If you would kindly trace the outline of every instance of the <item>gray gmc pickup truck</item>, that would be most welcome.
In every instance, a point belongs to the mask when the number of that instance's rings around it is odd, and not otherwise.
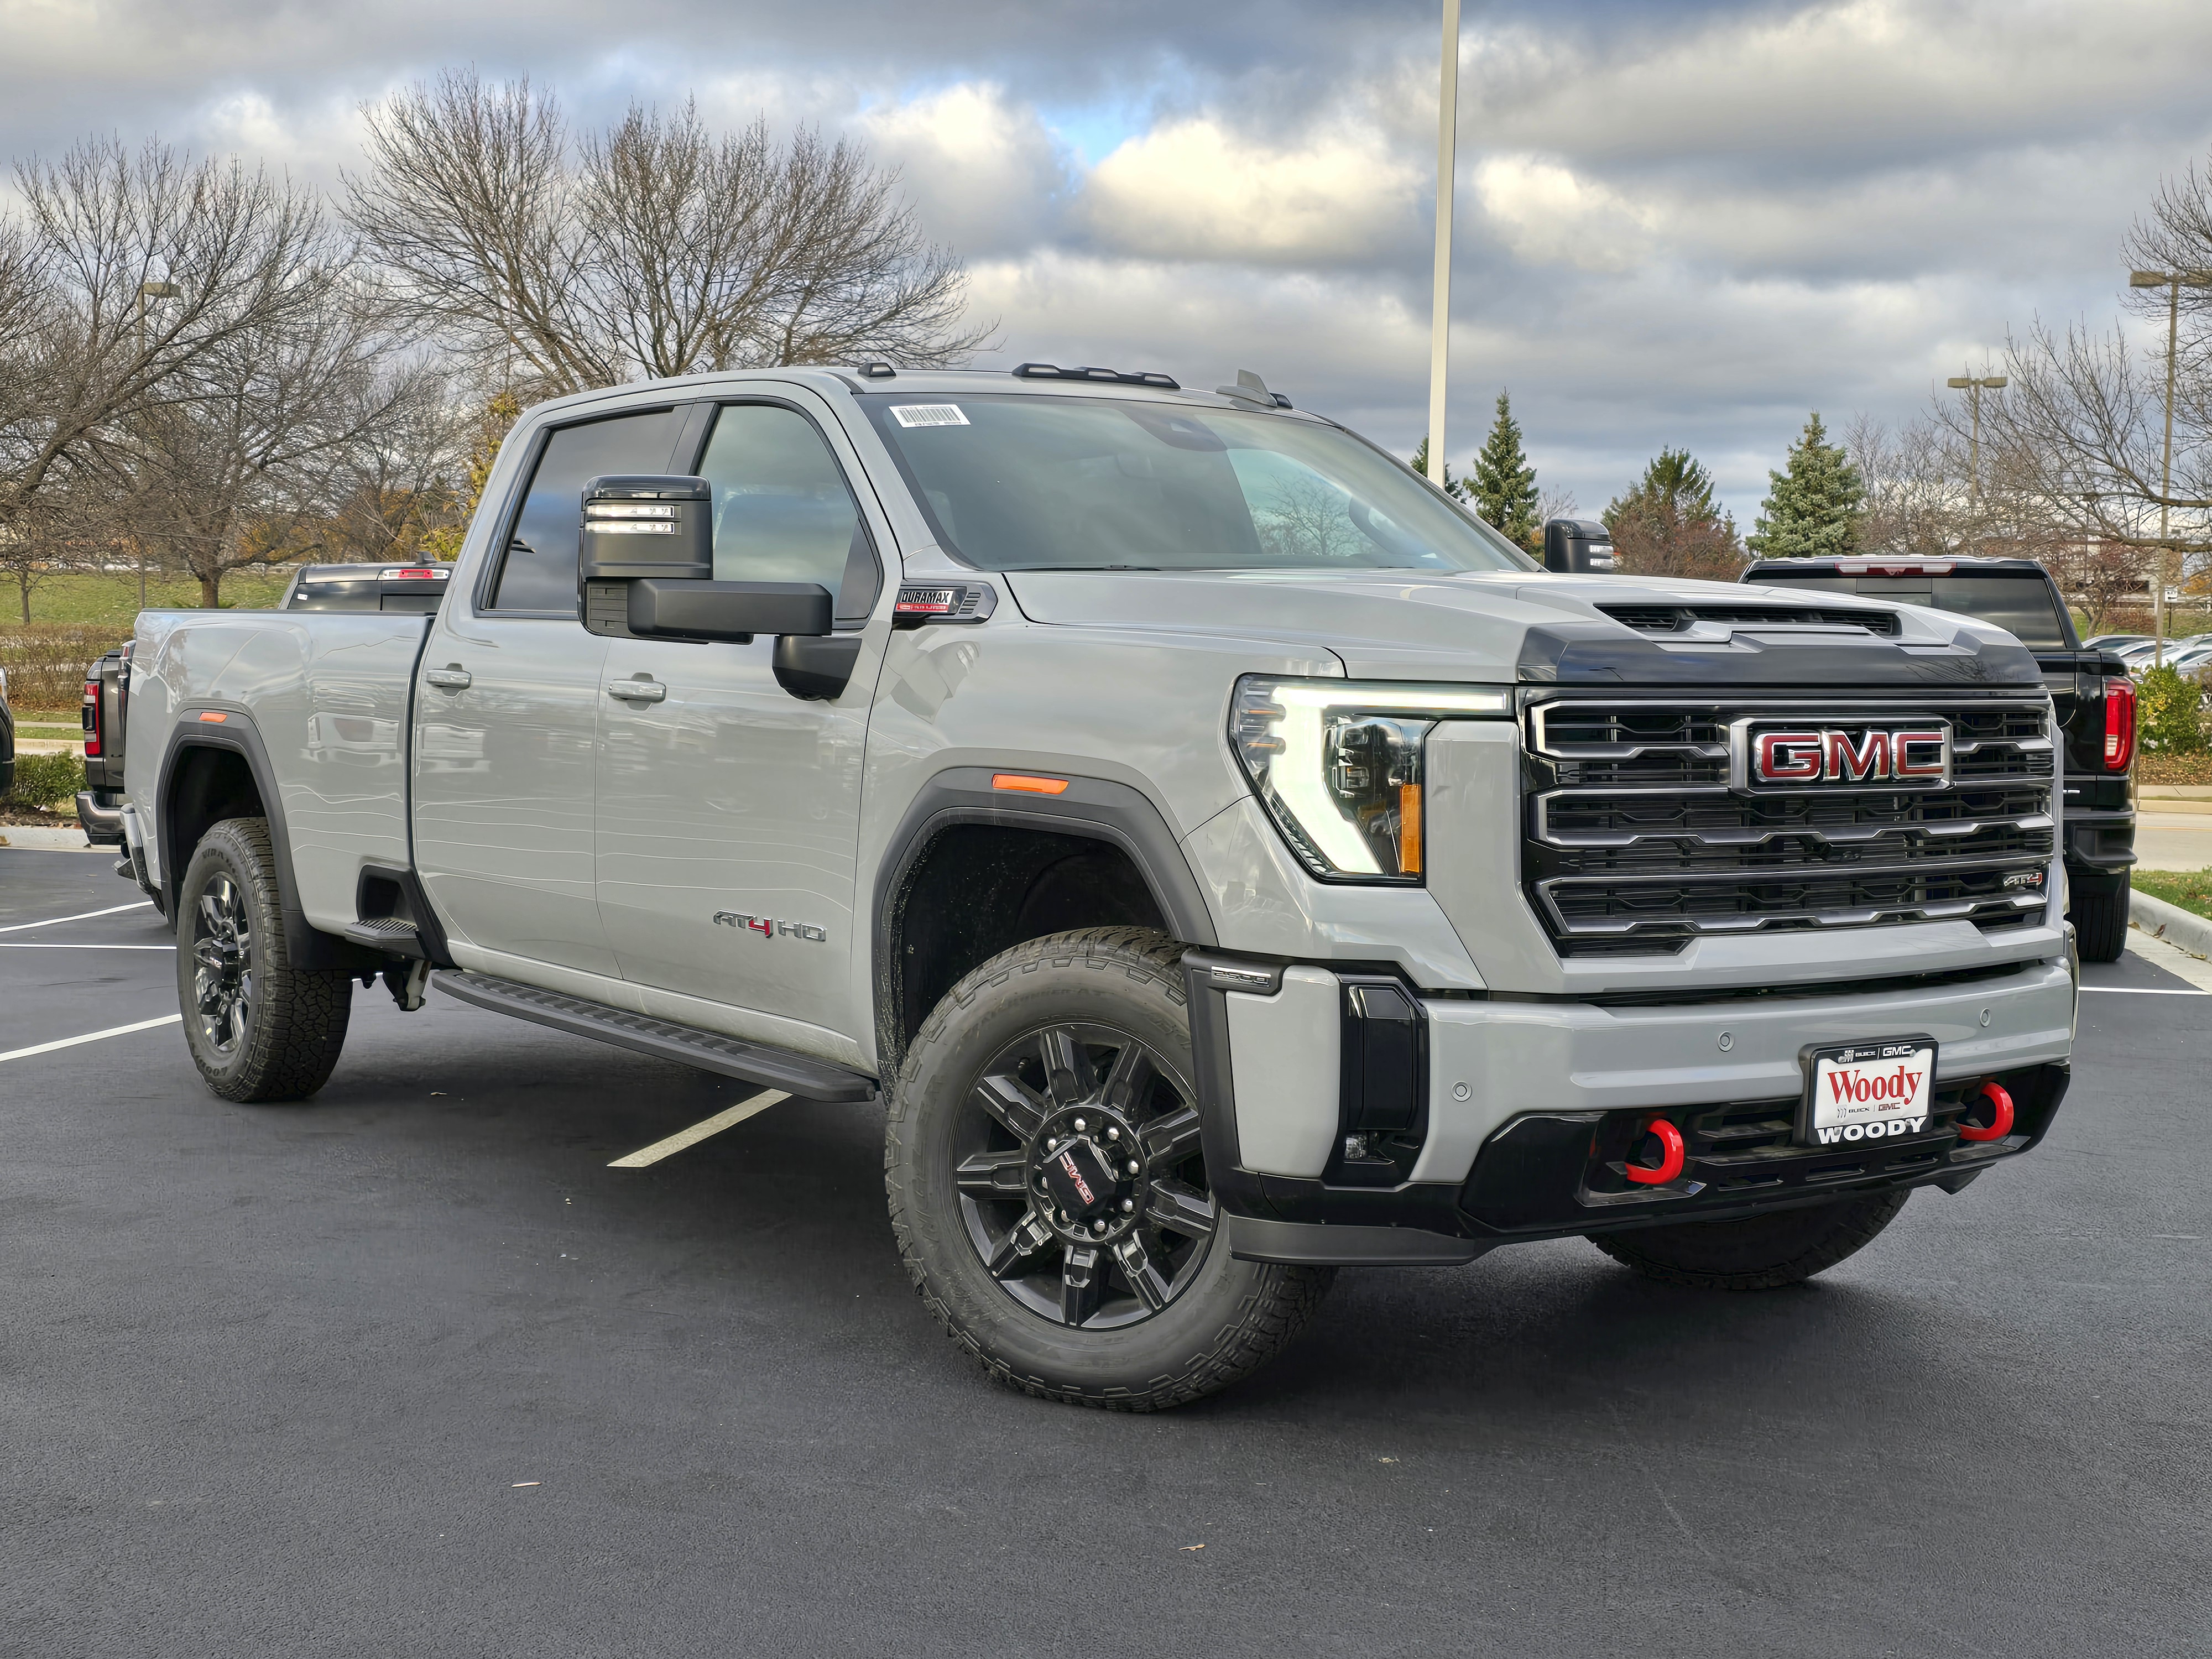
[[[356,980],[417,1009],[427,991],[818,1102],[883,1102],[890,1212],[907,1271],[953,1338],[1000,1381],[1055,1400],[1138,1409],[1185,1402],[1249,1373],[1293,1339],[1340,1265],[1459,1264],[1511,1241],[1583,1235],[1626,1267],[1683,1285],[1751,1290],[1802,1281],[1866,1243],[1920,1187],[1954,1191],[2046,1133],[2066,1088],[2075,1002],[2051,699],[2033,654],[1997,627],[1936,611],[1824,593],[1549,574],[1378,448],[1244,376],[1215,393],[1105,368],[923,373],[879,365],[724,374],[599,392],[532,409],[507,441],[436,612],[146,613],[125,663],[124,866],[175,921],[185,1036],[209,1085],[234,1101],[301,1099],[338,1063]]]

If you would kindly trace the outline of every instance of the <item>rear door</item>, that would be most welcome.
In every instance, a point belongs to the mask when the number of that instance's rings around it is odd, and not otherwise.
[[[503,549],[474,594],[453,593],[441,609],[417,675],[414,778],[416,861],[430,896],[459,943],[498,955],[462,964],[541,980],[532,968],[568,969],[612,979],[619,973],[599,917],[593,865],[596,730],[607,641],[586,633],[578,617],[577,580],[581,495],[586,480],[601,474],[666,471],[687,411],[683,405],[626,412],[542,432],[526,489],[504,528]]]
[[[598,896],[609,939],[626,979],[715,1009],[646,997],[647,1009],[854,1063],[851,958],[863,921],[856,897],[855,864],[866,717],[889,624],[878,548],[890,545],[848,441],[820,400],[796,387],[720,407],[694,469],[712,483],[716,580],[817,582],[836,596],[840,632],[860,636],[860,655],[844,694],[832,701],[801,700],[774,678],[772,636],[744,644],[614,639],[606,659],[599,717]]]

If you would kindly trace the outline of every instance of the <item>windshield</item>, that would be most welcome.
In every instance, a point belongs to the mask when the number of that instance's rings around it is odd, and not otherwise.
[[[939,398],[877,393],[859,399],[926,508],[942,545],[982,569],[1392,568],[1436,571],[1536,569],[1534,561],[1370,445],[1334,428],[1295,418],[1131,400],[998,394]]]
[[[2067,620],[2056,605],[2051,583],[2036,572],[1894,575],[1844,574],[1817,568],[1802,574],[1768,568],[1753,578],[1756,585],[1804,586],[1929,607],[1962,614],[2006,629],[2030,647],[2074,649]]]

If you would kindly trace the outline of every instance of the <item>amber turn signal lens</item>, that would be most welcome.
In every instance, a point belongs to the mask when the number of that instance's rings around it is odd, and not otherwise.
[[[1064,793],[1069,787],[1067,780],[1014,774],[994,774],[991,781],[994,789],[1056,795]]]

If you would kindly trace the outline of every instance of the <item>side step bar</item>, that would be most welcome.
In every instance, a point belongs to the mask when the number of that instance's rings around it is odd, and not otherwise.
[[[862,1103],[876,1097],[875,1082],[861,1074],[827,1062],[476,972],[440,969],[431,978],[440,990],[471,1005],[644,1054],[779,1090],[797,1097],[830,1103]]]

